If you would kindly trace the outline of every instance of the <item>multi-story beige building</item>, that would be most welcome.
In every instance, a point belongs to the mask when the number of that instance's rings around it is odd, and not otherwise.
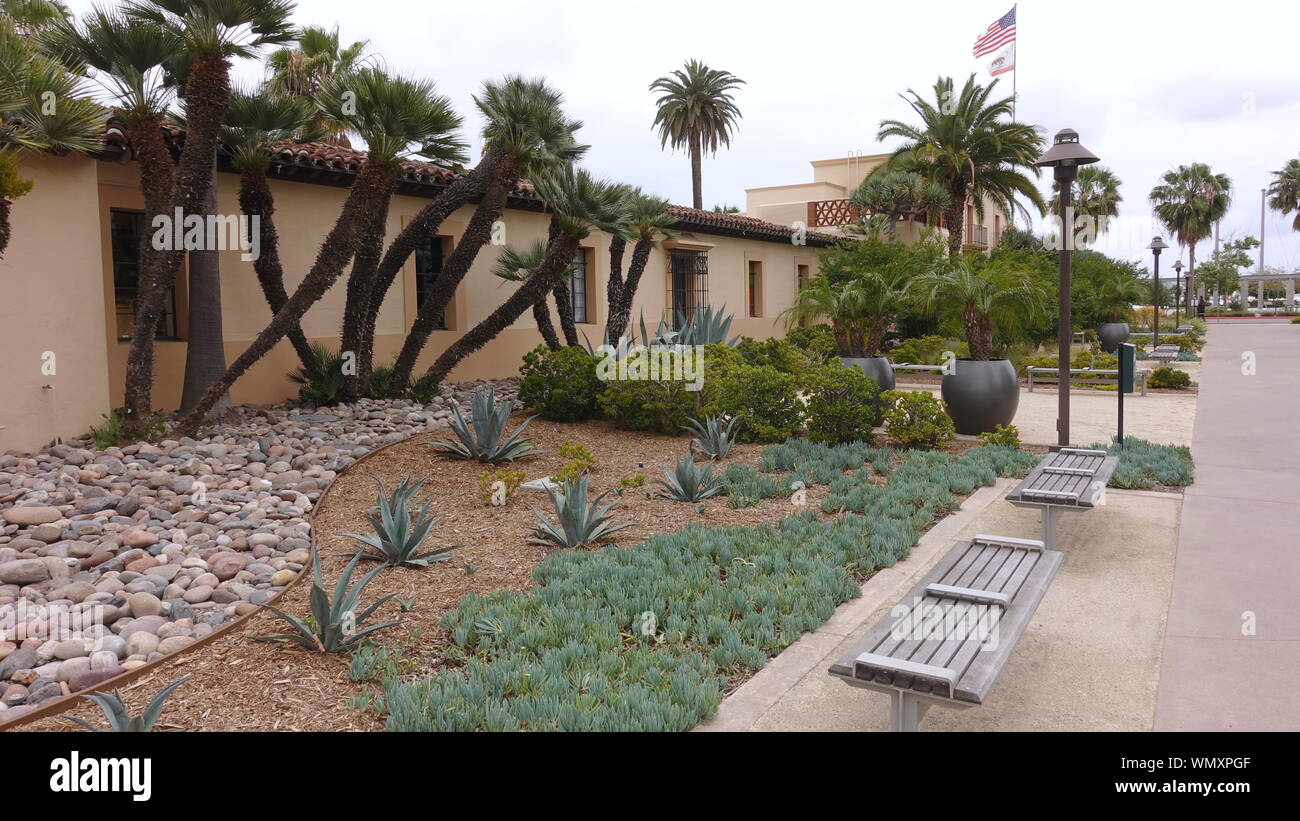
[[[840,233],[843,226],[854,223],[860,215],[848,201],[853,192],[871,172],[890,157],[889,153],[873,154],[852,153],[846,157],[811,161],[813,178],[811,182],[746,189],[746,214],[762,220],[787,225],[799,223],[812,230]],[[981,218],[972,202],[966,205],[962,246],[967,249],[987,250],[995,246],[1007,224],[1002,210],[986,197]],[[908,219],[897,227],[897,238],[909,242],[918,240],[925,225],[921,219]],[[940,227],[940,234],[947,236],[946,227]]]
[[[22,173],[36,183],[31,193],[12,204],[12,239],[0,265],[4,296],[0,320],[0,450],[31,450],[58,438],[82,433],[122,401],[125,364],[132,330],[137,249],[145,228],[136,166],[127,147],[111,140],[101,156],[28,156]],[[656,246],[637,293],[633,314],[653,325],[660,317],[710,304],[735,316],[731,331],[761,339],[785,332],[779,316],[791,303],[800,284],[817,274],[817,251],[834,241],[822,233],[793,233],[788,222],[674,207],[674,237]],[[319,245],[337,217],[362,153],[314,144],[279,153],[270,173],[287,287],[292,291],[312,264]],[[472,205],[457,210],[410,260],[388,294],[377,321],[376,363],[390,362],[402,344],[422,296],[469,221]],[[460,335],[489,314],[515,286],[491,274],[499,250],[489,245],[481,251],[424,351],[417,374]],[[233,249],[220,254],[226,361],[234,360],[271,318],[250,262]],[[184,270],[173,287],[157,346],[154,407],[173,410],[179,402],[187,345],[187,290]],[[578,257],[572,292],[579,330],[598,345],[607,319],[608,236],[597,233],[588,239]],[[542,341],[529,312],[513,326],[454,370],[453,380],[516,374],[522,355]],[[231,398],[237,403],[270,403],[296,395],[285,375],[298,365],[295,353],[286,340],[235,383]],[[387,231],[390,238],[450,181],[450,171],[411,163],[390,208]],[[507,244],[522,247],[546,236],[548,220],[541,202],[522,191],[510,200],[504,217]],[[346,287],[340,280],[306,315],[301,324],[309,339],[337,347]],[[223,215],[238,215],[238,176],[228,171],[218,174],[217,209]]]

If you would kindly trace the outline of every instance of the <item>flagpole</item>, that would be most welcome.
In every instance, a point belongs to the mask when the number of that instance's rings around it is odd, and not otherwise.
[[[1013,122],[1016,118],[1018,69],[1019,63],[1019,55],[1018,48],[1019,32],[1018,3],[1013,5],[1013,12],[1015,13],[1016,27],[1016,37],[1014,43],[1015,47],[1015,58],[1012,71],[1013,75]]]

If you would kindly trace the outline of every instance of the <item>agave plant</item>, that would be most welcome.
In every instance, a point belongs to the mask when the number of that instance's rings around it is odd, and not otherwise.
[[[191,676],[187,675],[168,685],[158,692],[139,716],[131,716],[128,712],[119,690],[115,689],[111,695],[100,693],[89,694],[82,697],[99,705],[109,723],[107,728],[97,727],[79,718],[69,717],[68,720],[92,732],[150,732],[160,715],[167,697],[177,688],[189,680]]]
[[[728,337],[733,317],[729,314],[725,314],[725,305],[715,312],[711,305],[696,309],[689,320],[678,312],[679,337],[680,343],[686,345],[700,345],[721,344],[733,347],[739,339],[739,335]]]
[[[554,544],[569,549],[593,544],[608,535],[634,524],[629,522],[617,525],[608,525],[611,510],[616,506],[617,502],[601,505],[601,501],[612,491],[607,490],[588,503],[588,489],[586,476],[564,483],[561,493],[553,489],[548,489],[560,527],[555,527],[537,508],[532,508],[541,523],[528,542],[535,544],[549,545]]]
[[[693,418],[688,418],[689,424],[681,427],[696,434],[692,442],[693,448],[713,461],[725,458],[735,443],[734,430],[739,418],[733,418],[728,421],[721,417],[710,415],[702,422]]]
[[[491,389],[479,389],[474,396],[471,412],[473,422],[471,428],[458,406],[454,405],[451,426],[459,441],[433,441],[424,443],[443,449],[453,458],[469,459],[492,464],[511,461],[545,452],[533,447],[530,441],[518,438],[536,416],[529,417],[508,437],[502,440],[506,423],[515,403],[508,401],[498,404]]]
[[[425,480],[413,482],[411,476],[405,476],[390,495],[386,496],[383,482],[376,479],[379,489],[375,512],[366,516],[374,530],[374,534],[364,536],[348,533],[342,535],[365,545],[367,549],[344,555],[383,562],[385,566],[427,567],[430,563],[450,560],[450,552],[460,545],[454,545],[418,553],[419,548],[433,527],[440,522],[442,518],[428,514],[429,502],[416,514],[410,510],[410,499],[424,486]]]
[[[357,631],[357,626],[363,623],[378,607],[393,598],[395,594],[385,595],[358,613],[358,600],[364,589],[384,567],[378,567],[368,573],[354,586],[349,587],[352,575],[362,556],[360,552],[354,556],[340,577],[332,595],[326,593],[319,560],[319,551],[313,547],[313,584],[310,596],[311,614],[307,620],[300,619],[270,605],[265,605],[269,610],[292,627],[295,632],[271,634],[254,638],[261,641],[295,642],[307,648],[329,653],[337,653],[348,649],[371,633],[400,623],[394,620]]]
[[[700,466],[694,465],[693,454],[689,454],[678,462],[674,471],[664,471],[667,481],[659,480],[659,495],[672,500],[686,502],[698,502],[718,494],[723,489],[722,476],[714,476],[711,463]]]

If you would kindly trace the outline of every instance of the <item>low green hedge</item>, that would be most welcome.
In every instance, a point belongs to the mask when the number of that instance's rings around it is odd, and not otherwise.
[[[958,503],[956,495],[990,483],[1005,470],[1016,476],[1034,456],[997,447],[979,447],[956,459],[944,453],[912,453],[883,488],[869,483],[870,470],[838,477],[823,509],[853,511],[828,521],[807,510],[773,526],[706,528],[693,525],[679,532],[660,534],[632,548],[552,553],[534,569],[534,589],[466,595],[441,621],[453,639],[447,657],[461,665],[417,681],[385,680],[383,701],[388,729],[396,731],[549,730],[578,731],[686,731],[715,712],[729,678],[757,671],[773,656],[830,617],[837,605],[859,594],[857,579],[908,556],[922,529]]]

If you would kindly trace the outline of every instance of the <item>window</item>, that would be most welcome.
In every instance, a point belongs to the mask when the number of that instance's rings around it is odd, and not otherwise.
[[[144,214],[136,211],[112,210],[110,214],[110,236],[116,321],[116,334],[119,341],[130,340],[134,329],[139,283],[140,244],[147,239]],[[169,289],[155,335],[160,339],[177,339],[176,287],[174,282]]]
[[[668,256],[669,271],[668,282],[668,303],[671,307],[671,322],[674,330],[680,330],[683,321],[693,319],[697,308],[701,308],[708,305],[708,291],[707,286],[708,264],[707,252],[700,250],[672,249]]]
[[[442,272],[443,260],[443,239],[439,237],[427,237],[421,239],[415,250],[415,269],[416,303],[417,307],[424,304],[426,297],[432,292],[435,281]],[[440,315],[435,319],[434,328],[438,330],[446,330],[445,316]]]
[[[748,264],[748,281],[747,285],[748,303],[748,316],[753,317],[762,317],[762,261],[750,260]]]
[[[797,291],[801,291],[809,287],[810,283],[810,267],[806,264],[797,264],[796,269]],[[799,327],[806,327],[810,324],[808,317],[804,317],[799,320]]]
[[[575,323],[588,323],[587,300],[587,250],[580,248],[576,252],[572,264],[570,284],[570,295],[573,314]]]

